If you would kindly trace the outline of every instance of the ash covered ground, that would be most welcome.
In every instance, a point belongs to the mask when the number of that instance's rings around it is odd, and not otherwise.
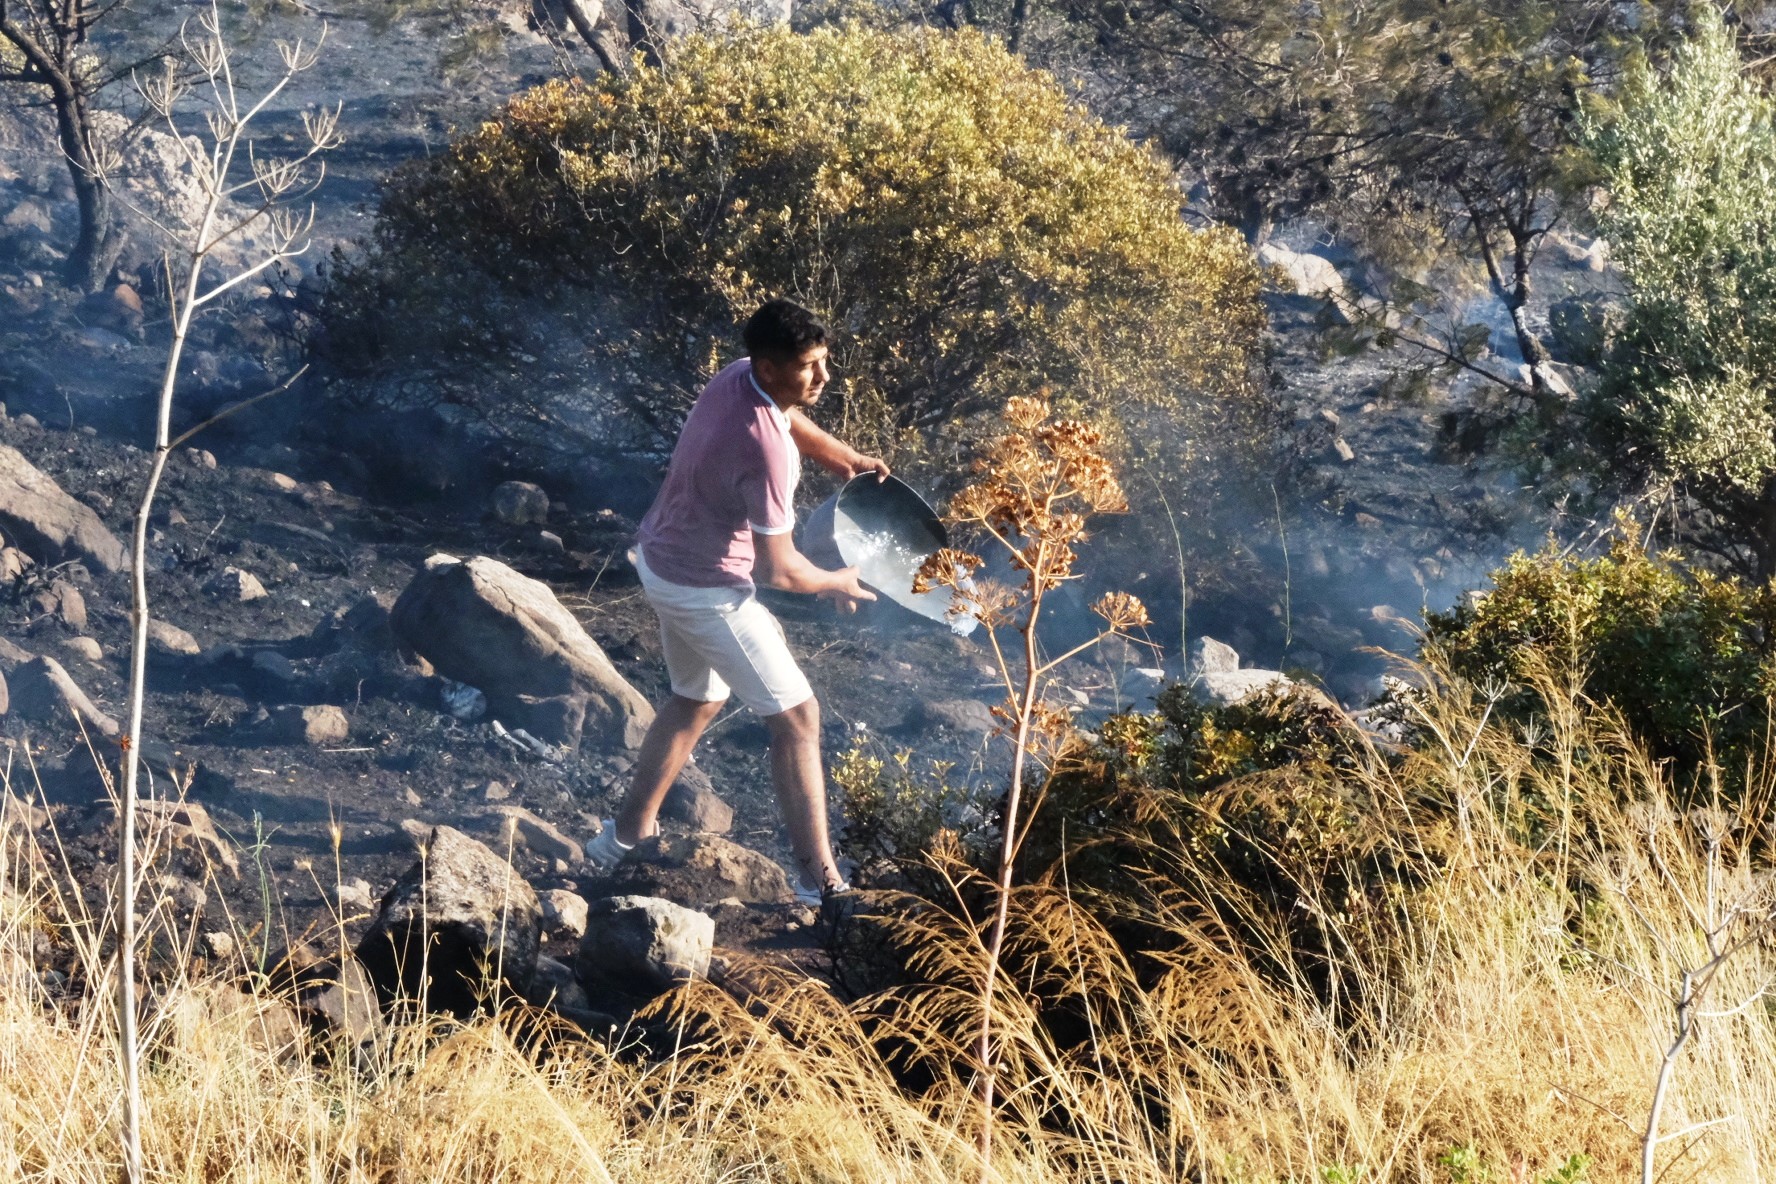
[[[145,754],[206,808],[241,865],[211,885],[202,912],[290,935],[328,926],[342,911],[355,939],[385,888],[414,861],[413,822],[494,834],[497,806],[518,806],[583,842],[626,785],[627,754],[592,744],[550,761],[502,740],[489,719],[465,723],[445,710],[443,680],[402,659],[380,614],[433,553],[492,556],[548,584],[635,687],[652,701],[666,691],[655,625],[625,555],[642,495],[631,472],[552,494],[546,528],[562,546],[487,512],[497,482],[536,474],[449,455],[421,436],[315,430],[320,413],[300,389],[202,434],[174,460],[161,493],[148,565],[153,613],[193,635],[201,653],[156,652],[149,669]],[[1472,400],[1471,384],[1403,404],[1383,396],[1389,358],[1323,356],[1314,340],[1315,304],[1282,296],[1272,300],[1276,382],[1294,414],[1312,496],[1276,509],[1276,527],[1240,543],[1242,569],[1222,573],[1179,623],[1173,560],[1161,555],[1136,591],[1159,610],[1162,657],[1118,651],[1078,662],[1063,679],[1086,715],[1149,703],[1157,685],[1133,671],[1145,665],[1180,674],[1178,633],[1220,635],[1255,663],[1318,680],[1348,706],[1360,705],[1386,663],[1374,650],[1409,651],[1420,610],[1446,605],[1514,547],[1535,544],[1550,520],[1503,464],[1456,454],[1440,425]],[[166,348],[166,322],[103,293],[85,300],[44,283],[72,229],[62,163],[34,144],[28,111],[0,139],[0,400],[0,437],[125,536],[146,469],[153,389]],[[1003,742],[986,738],[975,714],[930,706],[997,699],[985,645],[889,609],[842,621],[814,603],[770,596],[823,704],[828,757],[858,743],[952,763],[989,798],[1001,774]],[[273,133],[321,98],[342,100],[347,141],[317,196],[322,248],[362,231],[378,180],[398,161],[432,150],[519,88],[573,62],[543,41],[519,42],[464,86],[415,65],[399,34],[344,21],[322,68],[270,118]],[[55,657],[100,707],[116,716],[125,705],[129,593],[125,576],[44,561],[0,591],[0,632],[23,650]],[[321,248],[279,282],[248,290],[201,325],[179,399],[181,427],[279,380],[299,358],[290,331]],[[98,762],[117,765],[115,742],[83,737],[70,721],[32,721],[5,717],[15,791],[42,785],[79,875],[102,885],[114,850]],[[735,816],[732,839],[782,860],[762,726],[739,710],[713,727],[696,760]],[[805,916],[786,906],[723,911],[718,940],[800,959],[814,953]],[[518,847],[512,857],[533,885],[597,896],[611,886],[586,866]],[[278,732],[278,708],[337,706],[349,720],[346,736],[310,744]],[[249,603],[215,594],[209,582],[230,566],[255,576],[268,594]],[[59,578],[81,590],[86,621],[73,624],[43,596]],[[1575,265],[1553,277],[1551,295],[1595,282]],[[369,887],[341,908],[338,883],[362,880]],[[148,259],[137,258],[130,278],[149,287]]]

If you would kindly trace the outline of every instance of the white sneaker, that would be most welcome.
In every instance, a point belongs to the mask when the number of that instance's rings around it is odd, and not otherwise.
[[[600,831],[583,846],[586,859],[598,867],[607,870],[615,867],[633,851],[633,846],[624,844],[617,839],[614,819],[603,819]]]
[[[798,903],[811,908],[820,908],[829,897],[852,891],[852,887],[847,880],[828,885],[814,885],[799,876],[793,888]]]

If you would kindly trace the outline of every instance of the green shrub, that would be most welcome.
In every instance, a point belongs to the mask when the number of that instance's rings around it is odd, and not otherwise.
[[[1680,566],[1674,556],[1649,554],[1626,527],[1607,555],[1595,558],[1570,557],[1551,546],[1537,555],[1515,555],[1493,577],[1494,589],[1445,613],[1428,615],[1426,648],[1449,672],[1476,685],[1523,684],[1546,666],[1577,675],[1587,697],[1612,704],[1655,755],[1677,760],[1683,774],[1700,767],[1711,744],[1729,776],[1763,740],[1770,696],[1776,692],[1776,656],[1771,652],[1776,613],[1776,587]],[[1501,710],[1531,714],[1540,697],[1521,688],[1500,701]]]
[[[703,378],[734,353],[735,327],[768,294],[793,295],[836,326],[835,383],[821,418],[862,444],[885,449],[969,432],[977,415],[1047,384],[1062,408],[1163,416],[1202,453],[1216,440],[1252,438],[1268,423],[1267,397],[1252,377],[1261,320],[1258,270],[1237,234],[1187,228],[1166,165],[1084,111],[1056,81],[979,35],[850,27],[809,33],[751,28],[675,41],[662,68],[538,86],[437,157],[405,166],[390,181],[366,255],[336,264],[325,342],[336,361],[377,374],[376,398],[446,401],[527,442],[577,450],[593,440],[656,448],[670,439]]]

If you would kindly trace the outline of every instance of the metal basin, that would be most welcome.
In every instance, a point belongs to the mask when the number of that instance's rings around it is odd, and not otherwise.
[[[804,529],[803,552],[816,563],[858,567],[861,580],[874,591],[922,617],[945,623],[960,636],[970,634],[978,623],[971,614],[950,618],[950,592],[942,588],[918,595],[911,590],[915,574],[928,556],[948,543],[948,532],[932,507],[906,483],[892,476],[879,482],[874,474],[863,474],[851,480],[810,515]]]

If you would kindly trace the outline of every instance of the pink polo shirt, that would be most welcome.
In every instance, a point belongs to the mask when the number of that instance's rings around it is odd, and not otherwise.
[[[750,587],[754,558],[753,533],[784,534],[794,527],[793,499],[800,471],[800,455],[791,438],[789,417],[757,386],[745,357],[724,368],[700,393],[675,445],[664,484],[639,528],[639,541],[650,570],[665,582],[691,587]]]

